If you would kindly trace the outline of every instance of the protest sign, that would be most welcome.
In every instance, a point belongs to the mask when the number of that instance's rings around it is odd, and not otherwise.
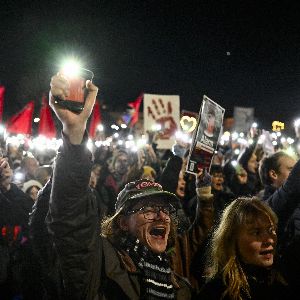
[[[222,128],[222,124],[225,111],[226,110],[206,96],[204,96],[203,99],[199,114],[199,118],[196,130],[194,132],[193,138],[190,149],[186,171],[193,174],[197,174],[199,169],[209,169],[210,167],[213,156],[216,149]]]
[[[197,126],[198,115],[199,114],[191,111],[183,110],[182,109],[180,122],[181,128],[185,133],[193,133]]]
[[[240,132],[248,132],[254,120],[254,108],[250,107],[239,107],[235,106],[234,109],[234,125],[235,131]]]
[[[179,121],[180,111],[180,101],[178,95],[162,95],[144,94],[144,128],[145,132],[153,130],[153,126],[160,125],[160,131],[159,138],[157,141],[157,145],[158,149],[171,149],[175,141],[175,134],[178,129],[180,125]]]

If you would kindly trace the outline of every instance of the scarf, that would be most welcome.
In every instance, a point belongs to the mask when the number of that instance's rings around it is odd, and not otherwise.
[[[175,299],[174,288],[171,279],[171,271],[169,261],[166,253],[158,254],[153,253],[152,251],[142,244],[140,242],[138,239],[127,238],[122,244],[122,248],[125,249],[128,254],[133,261],[136,265],[140,272],[141,276],[140,284],[141,286],[141,299],[146,300],[169,299]]]

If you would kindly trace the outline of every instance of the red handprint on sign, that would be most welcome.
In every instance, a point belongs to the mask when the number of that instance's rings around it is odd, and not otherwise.
[[[148,116],[151,116],[156,123],[161,125],[161,130],[160,139],[169,139],[173,134],[174,136],[176,129],[177,131],[177,125],[173,118],[172,113],[173,109],[172,108],[172,104],[169,100],[166,106],[165,104],[161,98],[158,99],[152,99],[152,106],[148,106],[147,109]]]

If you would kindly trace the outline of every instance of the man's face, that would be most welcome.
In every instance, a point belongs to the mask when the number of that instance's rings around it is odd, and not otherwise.
[[[208,117],[207,130],[209,133],[213,133],[215,126],[215,116],[211,114],[209,114]]]
[[[212,174],[212,179],[211,177],[212,182],[211,184],[213,189],[218,191],[222,191],[223,189],[224,177],[222,172],[216,172]]]
[[[125,175],[127,173],[128,169],[128,157],[125,153],[118,156],[115,162],[114,168],[116,173],[118,173],[120,175]]]
[[[36,159],[34,158],[29,158],[26,162],[25,166],[26,172],[32,176],[36,175],[35,174],[35,170],[36,171],[38,167],[38,163]]]
[[[277,173],[273,170],[270,171],[270,175],[273,181],[273,186],[277,188],[281,187],[288,177],[296,162],[294,159],[288,156],[282,156],[278,161],[280,166],[278,171]]]
[[[167,246],[168,239],[170,231],[170,227],[171,219],[168,213],[162,211],[157,208],[162,207],[167,204],[159,203],[149,203],[142,205],[136,205],[133,210],[143,207],[143,209],[127,216],[122,217],[120,224],[123,230],[127,231],[132,235],[139,239],[139,241],[153,252],[156,253],[161,253],[165,251]]]
[[[241,258],[244,263],[256,266],[263,267],[269,267],[273,265],[273,260],[274,252],[277,240],[275,229],[274,225],[270,221],[266,216],[260,216],[256,221],[251,224],[244,225],[239,231],[237,240],[237,244],[238,252]]]

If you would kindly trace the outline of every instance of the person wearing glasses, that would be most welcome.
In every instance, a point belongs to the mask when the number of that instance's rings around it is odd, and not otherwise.
[[[98,89],[92,82],[88,81],[86,87],[88,91],[83,111],[79,114],[74,113],[60,106],[55,100],[56,96],[64,100],[68,94],[69,86],[68,81],[62,75],[58,74],[51,79],[50,104],[63,126],[63,144],[57,156],[53,174],[51,196],[47,221],[48,229],[53,239],[54,246],[59,258],[59,267],[63,279],[64,291],[63,299],[154,299],[191,299],[190,287],[184,279],[176,275],[171,269],[168,257],[167,250],[171,247],[176,234],[176,227],[177,223],[176,212],[180,204],[179,199],[173,194],[163,190],[159,184],[146,179],[128,183],[118,195],[115,207],[115,213],[103,221],[100,229],[96,200],[89,187],[89,182],[92,165],[92,156],[86,145],[87,141],[86,124],[93,108]]]

